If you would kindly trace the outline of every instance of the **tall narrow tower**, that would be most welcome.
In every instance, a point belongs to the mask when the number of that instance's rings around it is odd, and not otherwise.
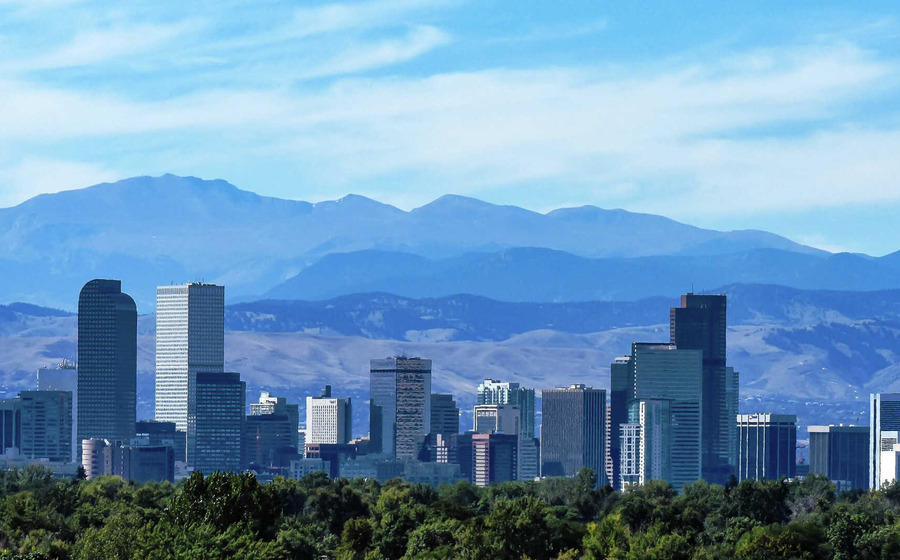
[[[188,413],[188,378],[190,373],[223,373],[224,366],[224,286],[199,283],[189,283],[184,285],[162,286],[157,288],[156,341],[155,420],[174,422],[178,430],[186,430]]]
[[[702,364],[703,371],[702,384],[702,476],[709,483],[724,484],[734,471],[734,466],[730,464],[730,453],[734,447],[733,440],[737,433],[730,428],[736,419],[728,414],[734,411],[728,402],[728,374],[726,366],[726,295],[703,295],[687,294],[681,296],[681,307],[670,309],[670,342],[680,350],[699,350],[703,351]]]
[[[116,440],[126,440],[134,437],[136,416],[137,326],[137,310],[133,299],[121,291],[121,282],[117,280],[94,279],[85,284],[80,293],[78,305],[78,369],[77,390],[78,410],[76,451],[80,451],[82,439],[98,438]]]
[[[432,360],[401,356],[393,358],[370,360],[370,436],[373,446],[377,451],[394,455],[398,458],[415,458],[417,454],[416,438],[430,433],[431,409],[431,380]]]

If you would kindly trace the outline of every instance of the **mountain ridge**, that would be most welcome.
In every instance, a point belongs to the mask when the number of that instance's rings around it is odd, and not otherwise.
[[[81,284],[95,277],[119,277],[141,307],[154,307],[155,285],[199,279],[227,284],[230,296],[260,295],[330,254],[372,250],[404,252],[435,260],[526,247],[562,251],[586,258],[624,258],[671,255],[718,255],[769,247],[807,256],[828,256],[824,252],[766,232],[748,230],[724,232],[700,228],[659,216],[588,206],[540,213],[510,205],[498,205],[459,195],[447,195],[409,212],[357,194],[316,203],[262,196],[224,181],[165,175],[158,177],[139,177],[36,197],[0,212],[0,301],[26,300],[71,310]]]

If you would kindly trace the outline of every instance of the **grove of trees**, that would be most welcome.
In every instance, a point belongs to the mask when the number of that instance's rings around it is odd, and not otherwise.
[[[836,493],[833,483],[816,475],[797,481],[746,481],[721,487],[698,481],[679,493],[660,480],[619,494],[608,488],[595,489],[595,473],[585,468],[575,479],[550,479],[533,483],[506,483],[484,489],[463,483],[436,488],[393,480],[382,484],[372,480],[331,480],[320,473],[299,480],[280,478],[262,485],[251,475],[218,473],[205,477],[197,473],[175,485],[164,483],[131,484],[117,477],[101,477],[94,480],[56,479],[43,467],[33,466],[0,475],[0,560],[97,559],[283,560],[294,559],[379,560],[661,560],[900,559],[900,486],[890,486],[878,491]]]

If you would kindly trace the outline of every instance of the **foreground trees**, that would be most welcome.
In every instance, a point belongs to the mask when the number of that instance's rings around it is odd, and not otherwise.
[[[362,479],[332,481],[320,473],[298,480],[279,478],[265,486],[249,475],[215,474],[207,477],[197,474],[177,484],[129,484],[114,476],[92,480],[56,479],[39,466],[0,475],[0,560],[94,559],[228,559],[279,560],[332,558],[342,560],[579,560],[678,560],[877,559],[900,558],[900,487],[893,486],[877,492],[836,494],[832,483],[815,475],[800,481],[747,481],[722,487],[696,482],[679,494],[660,480],[621,494],[595,487],[595,474],[585,469],[576,479],[551,479],[538,483],[509,483],[481,490],[464,482],[436,489],[395,480],[383,484]]]

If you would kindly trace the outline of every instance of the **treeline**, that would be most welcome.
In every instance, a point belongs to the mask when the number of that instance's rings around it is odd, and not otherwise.
[[[298,480],[279,478],[265,486],[249,475],[215,474],[207,477],[197,474],[177,484],[130,484],[117,477],[101,477],[95,480],[55,479],[41,466],[6,472],[0,480],[0,560],[84,559],[199,560],[236,559],[265,560],[333,558],[343,560],[577,560],[657,560],[900,559],[900,485],[877,491],[836,494],[832,482],[814,475],[799,481],[748,481],[723,487],[697,482],[680,494],[659,480],[621,494],[608,488],[594,489],[595,475],[586,468],[574,479],[550,479],[537,483],[507,483],[484,489],[461,483],[436,489],[395,480],[382,484],[372,480],[331,480],[320,473]]]

